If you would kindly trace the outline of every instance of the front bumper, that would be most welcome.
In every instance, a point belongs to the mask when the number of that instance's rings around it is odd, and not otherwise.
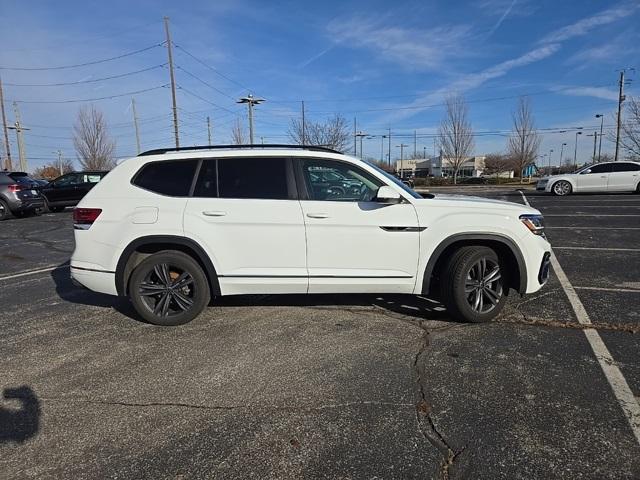
[[[550,256],[550,252],[545,252],[541,263],[538,275],[538,281],[541,286],[547,283],[550,275],[550,269],[551,263]]]

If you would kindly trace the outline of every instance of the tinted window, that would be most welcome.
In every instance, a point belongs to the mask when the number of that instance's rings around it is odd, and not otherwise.
[[[73,185],[78,184],[82,182],[82,174],[67,174],[57,179],[53,182],[56,186],[60,187]]]
[[[218,188],[219,197],[224,198],[284,199],[290,199],[287,178],[287,160],[280,158],[229,158],[217,160]],[[199,191],[210,193],[206,196],[214,196],[212,187],[213,183],[212,176],[215,172],[209,165],[215,161],[207,161],[207,167],[199,179]]]
[[[335,201],[348,201],[352,202],[365,201],[372,201],[375,197],[378,189],[384,183],[367,172],[349,163],[328,160],[312,159],[310,160],[301,160],[303,167],[303,175],[308,186],[311,200]]]
[[[620,163],[616,163],[612,164],[613,170],[613,172],[624,172],[639,171],[640,169],[640,165],[632,163],[624,162],[618,162]]]
[[[601,173],[610,173],[611,171],[611,164],[598,164],[600,165],[595,165],[591,167],[590,168],[590,172],[588,172],[592,174]]]
[[[188,196],[197,164],[199,160],[179,160],[175,161],[163,161],[150,163],[144,166],[134,179],[133,184],[145,189],[161,194],[171,196]]]
[[[37,182],[26,174],[11,174],[9,175],[17,184],[31,185]]]

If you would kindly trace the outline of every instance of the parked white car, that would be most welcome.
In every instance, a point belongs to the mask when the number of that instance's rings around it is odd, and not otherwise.
[[[71,260],[71,277],[82,285],[105,294],[128,296],[139,315],[150,323],[175,326],[192,320],[206,307],[212,296],[247,294],[382,293],[429,295],[441,299],[453,318],[476,322],[489,321],[501,311],[510,288],[522,294],[538,291],[548,279],[550,248],[539,211],[521,204],[461,196],[421,196],[395,178],[367,162],[321,147],[258,147],[171,149],[147,152],[121,163],[90,191],[73,212],[76,247]],[[336,188],[327,172],[335,172],[341,188]]]
[[[608,162],[586,166],[571,174],[555,175],[540,179],[536,186],[536,190],[550,192],[559,196],[564,196],[573,193],[598,192],[640,192],[640,162],[624,161]]]

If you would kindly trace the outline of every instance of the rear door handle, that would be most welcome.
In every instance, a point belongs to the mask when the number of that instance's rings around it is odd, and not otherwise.
[[[305,214],[310,218],[323,219],[329,218],[329,215],[325,213],[309,213]]]
[[[222,211],[203,211],[202,214],[206,216],[215,217],[219,217],[226,216],[226,212]]]

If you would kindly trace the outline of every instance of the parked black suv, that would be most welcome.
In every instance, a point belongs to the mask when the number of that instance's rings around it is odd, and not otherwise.
[[[96,184],[109,172],[106,171],[85,171],[81,172],[73,172],[65,174],[53,180],[39,189],[42,194],[47,208],[52,212],[62,211],[66,206],[75,206],[89,191]]]
[[[43,208],[44,204],[43,199],[38,191],[38,185],[36,181],[29,177],[27,173],[2,171],[0,174],[0,220],[4,220],[12,215],[21,216],[33,213],[38,209]]]

